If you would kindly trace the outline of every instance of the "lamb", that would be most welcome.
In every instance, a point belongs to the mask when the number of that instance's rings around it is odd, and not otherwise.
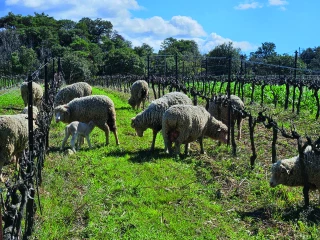
[[[89,135],[92,131],[94,129],[95,125],[93,121],[91,121],[87,124],[82,122],[77,121],[73,121],[65,127],[65,138],[64,138],[62,143],[61,150],[63,150],[66,142],[71,134],[72,138],[71,139],[71,145],[73,152],[76,152],[75,145],[76,145],[78,150],[81,146],[81,142],[82,144],[83,137],[85,137],[89,146],[90,150],[92,148],[89,137]]]
[[[106,141],[106,145],[110,144],[109,143],[109,135],[111,130],[114,135],[116,140],[116,144],[119,145],[116,122],[116,113],[113,101],[109,97],[102,95],[93,95],[74,99],[65,105],[60,105],[54,108],[55,118],[56,122],[63,122],[68,124],[74,121],[78,121],[87,123],[92,120],[96,126],[105,132]]]
[[[32,82],[32,94],[33,102],[32,104],[37,107],[40,108],[41,102],[43,95],[43,91],[42,87],[38,83]],[[20,87],[20,90],[22,98],[24,102],[24,106],[27,106],[28,104],[28,82],[23,82]]]
[[[225,124],[229,127],[228,116],[229,111],[228,110],[228,97],[227,95],[223,95],[216,98],[209,102],[209,105],[208,112],[218,120],[222,121]],[[241,139],[241,131],[243,119],[242,114],[234,109],[244,110],[244,104],[240,98],[238,96],[234,95],[230,95],[231,107],[231,114],[230,116],[231,124],[230,126],[234,127],[234,126],[237,121],[238,133],[238,140]]]
[[[200,154],[204,154],[203,141],[204,136],[221,141],[221,142],[226,143],[227,141],[228,129],[226,125],[220,121],[216,120],[205,108],[201,106],[183,105],[174,105],[167,109],[163,115],[162,122],[162,133],[164,140],[165,148],[166,152],[172,153],[172,143],[175,142],[175,154],[177,157],[180,153],[180,145],[185,143],[185,154],[188,155],[188,147],[189,143],[198,139],[200,144],[201,150]]]
[[[162,116],[165,111],[171,106],[178,104],[185,104],[192,105],[192,101],[186,94],[178,92],[173,92],[166,94],[160,98],[152,101],[148,108],[131,119],[131,127],[135,129],[138,136],[142,137],[145,130],[151,128],[153,132],[153,137],[150,151],[153,151],[155,146],[155,142],[157,134],[162,128]]]
[[[93,95],[92,94],[92,88],[88,83],[84,82],[79,82],[72,84],[64,87],[59,90],[55,97],[54,103],[54,107],[55,106],[66,104],[72,100],[76,98]]]
[[[131,95],[128,101],[128,105],[129,103],[134,110],[137,107],[138,110],[140,107],[141,102],[143,111],[145,106],[145,101],[149,94],[149,92],[148,83],[144,80],[138,80],[134,82],[131,87]]]
[[[288,159],[278,160],[276,163],[272,164],[271,170],[270,187],[275,187],[281,184],[287,186],[304,186],[304,179],[301,171],[301,167],[299,159],[299,155]],[[304,152],[304,157],[305,169],[308,175],[308,178],[311,190],[316,190],[320,191],[320,156],[312,150],[312,146],[307,146]]]

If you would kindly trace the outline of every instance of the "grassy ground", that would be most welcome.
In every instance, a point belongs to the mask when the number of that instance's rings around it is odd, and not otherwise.
[[[198,142],[192,143],[190,155],[176,160],[165,154],[161,133],[157,136],[155,153],[149,153],[153,131],[147,130],[142,138],[137,137],[129,122],[138,112],[131,109],[127,103],[128,95],[111,90],[95,87],[92,94],[104,94],[112,98],[116,106],[118,131],[120,145],[116,146],[114,136],[110,135],[110,146],[104,146],[104,133],[96,127],[90,136],[93,149],[89,150],[86,142],[80,151],[71,155],[59,151],[64,134],[64,124],[52,122],[50,134],[50,149],[46,158],[43,175],[44,181],[40,189],[42,215],[38,207],[34,239],[249,239],[319,239],[320,210],[318,205],[318,193],[311,192],[311,207],[303,209],[302,188],[291,188],[284,186],[269,188],[272,131],[260,125],[256,126],[255,139],[258,156],[254,170],[250,169],[250,158],[251,154],[248,122],[245,118],[242,140],[237,141],[237,157],[232,156],[231,148],[208,139],[204,141],[206,155],[200,155]],[[290,120],[294,123],[299,133],[306,133],[315,139],[319,136],[319,121],[314,120],[315,107],[304,108],[299,116],[272,105],[266,105],[267,111],[276,121],[286,123]],[[23,105],[18,89],[12,89],[9,94],[0,93],[0,114],[17,112]],[[277,151],[279,159],[297,155],[296,142],[279,137]],[[246,104],[254,115],[260,108],[259,104]]]

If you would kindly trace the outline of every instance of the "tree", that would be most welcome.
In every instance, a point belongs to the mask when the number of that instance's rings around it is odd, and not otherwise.
[[[102,37],[105,36],[110,37],[110,35],[112,31],[113,26],[111,22],[104,20],[103,20],[99,18],[95,20],[90,19],[90,18],[85,17],[80,20],[76,26],[81,29],[83,30],[84,36],[85,36],[93,43],[100,43]]]
[[[230,72],[228,67],[229,65],[229,61],[230,57],[232,61],[231,64],[231,69],[232,73],[235,73],[239,71],[240,67],[241,59],[240,60],[241,55],[241,53],[240,55],[241,50],[240,48],[236,48],[234,47],[232,42],[228,42],[217,46],[206,55],[208,63],[207,62],[208,68],[208,73],[218,75],[226,75]]]
[[[12,55],[11,59],[12,63],[12,68],[13,72],[21,74],[25,74],[29,72],[29,71],[33,71],[39,66],[39,62],[37,58],[37,55],[33,49],[25,47],[26,46],[21,46],[18,51],[15,51]]]
[[[307,64],[307,68],[313,70],[319,70],[320,68],[320,46],[312,48],[308,48],[302,51],[301,55],[300,53],[300,58]]]
[[[142,46],[138,46],[134,47],[134,52],[141,57],[146,57],[153,54],[154,49],[152,47],[145,43],[143,43]]]
[[[135,74],[139,75],[144,74],[145,66],[143,59],[138,56],[131,48],[117,48],[119,49],[114,49],[109,52],[106,58],[105,65],[105,69],[107,74]]]
[[[255,61],[263,61],[269,58],[270,57],[276,56],[277,54],[275,50],[276,49],[276,45],[274,43],[270,42],[266,42],[261,44],[263,45],[260,47],[259,46],[256,52],[254,52],[250,53],[250,60]]]

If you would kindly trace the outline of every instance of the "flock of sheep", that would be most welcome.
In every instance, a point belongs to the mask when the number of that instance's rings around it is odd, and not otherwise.
[[[155,140],[158,132],[162,131],[164,141],[165,151],[177,157],[180,153],[180,145],[185,144],[185,154],[188,154],[189,143],[198,140],[201,149],[199,153],[204,154],[203,138],[208,137],[226,144],[228,133],[228,126],[233,126],[237,123],[239,140],[241,136],[241,127],[243,120],[241,114],[233,109],[244,109],[244,105],[240,98],[234,95],[230,95],[230,104],[227,96],[221,96],[211,101],[208,110],[201,106],[194,106],[191,99],[185,94],[180,92],[172,92],[152,101],[146,109],[145,103],[149,95],[148,83],[143,80],[138,80],[131,86],[131,95],[128,102],[133,109],[139,110],[141,103],[143,110],[131,119],[131,127],[135,129],[138,136],[142,137],[145,130],[149,128],[154,132],[151,147],[152,152],[155,147]],[[116,145],[120,144],[118,139],[115,107],[112,99],[104,95],[92,95],[92,88],[88,83],[78,82],[61,88],[55,97],[54,104],[55,121],[68,124],[65,128],[65,136],[62,142],[61,149],[63,150],[70,135],[72,136],[71,147],[74,152],[79,149],[85,138],[91,148],[89,135],[95,126],[105,132],[105,145],[109,144],[110,131],[115,135]],[[13,160],[17,160],[28,146],[28,116],[25,108],[20,114],[12,115],[0,115],[0,171],[4,165],[9,163]],[[272,165],[270,186],[274,187],[280,184],[291,186],[303,186],[304,182],[302,178],[299,156],[287,159],[280,160]],[[320,190],[319,157],[309,146],[305,151],[305,161],[311,188]],[[33,91],[34,119],[37,115],[37,108],[42,104],[43,92],[41,85],[33,82],[32,87]],[[26,107],[28,103],[28,94],[27,83],[22,83],[21,88],[21,96]],[[229,121],[228,110],[231,105],[230,124]]]

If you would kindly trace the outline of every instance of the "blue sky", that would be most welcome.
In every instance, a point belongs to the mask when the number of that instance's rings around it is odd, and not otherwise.
[[[235,47],[241,48],[242,52],[248,54],[256,50],[264,42],[273,42],[276,46],[276,51],[280,54],[286,53],[292,55],[296,51],[320,46],[320,32],[318,28],[320,4],[320,0],[308,0],[302,1],[292,0],[183,0],[52,0],[0,0],[0,18],[11,12],[23,15],[34,15],[34,12],[47,14],[57,19],[70,19],[77,21],[84,17],[88,17],[93,19],[100,18],[111,21],[114,30],[116,30],[135,46],[139,46],[146,43],[153,47],[156,53],[159,49],[161,42],[168,37],[173,37],[177,39],[185,39],[197,41],[201,53],[207,53],[219,44],[232,41]]]

